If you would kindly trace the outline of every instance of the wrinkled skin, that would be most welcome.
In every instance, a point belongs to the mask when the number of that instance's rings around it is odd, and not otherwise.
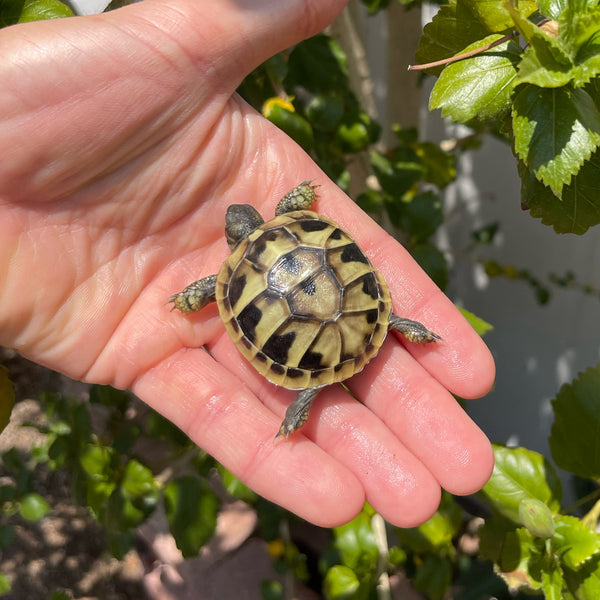
[[[18,25],[0,31],[0,146],[4,151],[0,167],[0,341],[31,359],[79,379],[132,389],[140,398],[162,413],[257,492],[319,525],[334,526],[353,518],[367,499],[386,519],[400,526],[417,525],[436,511],[441,486],[456,494],[472,493],[486,482],[494,462],[488,440],[457,404],[450,392],[469,399],[486,393],[492,385],[495,370],[489,351],[451,303],[422,272],[406,252],[327,179],[300,148],[236,96],[234,90],[246,73],[272,54],[323,29],[343,7],[344,1],[296,0],[149,0],[105,15]],[[186,319],[170,311],[165,299],[188,282],[216,271],[229,252],[223,233],[223,216],[231,203],[252,203],[264,217],[272,214],[278,198],[304,178],[320,182],[320,198],[315,208],[351,231],[389,283],[396,313],[426,323],[445,339],[434,347],[405,346],[390,334],[376,360],[347,383],[364,405],[336,385],[322,393],[314,405],[309,425],[288,440],[274,442],[273,436],[294,393],[269,384],[244,362],[225,333],[214,305]]]

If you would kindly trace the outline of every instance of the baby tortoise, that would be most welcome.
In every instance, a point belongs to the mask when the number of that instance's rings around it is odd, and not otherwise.
[[[176,308],[185,313],[196,312],[215,300],[226,330],[243,356],[269,381],[289,389],[301,390],[287,411],[278,434],[287,436],[305,424],[312,401],[323,387],[346,379],[358,372],[377,354],[390,328],[395,329],[411,342],[423,344],[443,339],[420,323],[393,314],[389,289],[385,281],[353,239],[332,220],[308,210],[317,197],[311,181],[305,181],[286,194],[277,205],[275,219],[265,222],[251,205],[232,205],[227,209],[225,235],[232,252],[217,274],[198,280],[170,298]]]

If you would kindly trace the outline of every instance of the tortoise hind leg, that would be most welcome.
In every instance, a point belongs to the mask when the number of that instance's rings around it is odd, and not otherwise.
[[[290,212],[309,209],[316,199],[317,197],[315,190],[317,186],[312,186],[310,180],[306,180],[288,192],[279,202],[275,211],[275,215],[278,216]]]
[[[283,435],[287,438],[292,433],[301,427],[306,423],[311,405],[314,399],[323,386],[305,389],[299,392],[292,404],[287,408],[285,417],[277,434],[276,437]]]
[[[389,328],[394,329],[401,333],[407,340],[413,343],[418,343],[423,344],[442,340],[442,337],[426,328],[424,325],[419,322],[404,318],[399,317],[393,313],[391,313],[389,321]]]
[[[173,295],[169,298],[169,302],[172,302],[177,309],[184,313],[192,313],[198,311],[210,303],[216,301],[215,294],[217,275],[212,275],[194,282],[178,293]]]

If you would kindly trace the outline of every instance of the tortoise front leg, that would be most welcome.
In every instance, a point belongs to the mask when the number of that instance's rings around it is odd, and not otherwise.
[[[317,186],[312,186],[310,180],[306,180],[288,192],[279,202],[275,211],[275,215],[278,216],[290,212],[309,209],[316,199],[317,197],[315,190]]]
[[[389,321],[389,328],[394,329],[401,333],[406,339],[413,343],[418,343],[423,344],[442,340],[442,337],[426,328],[424,325],[419,322],[404,318],[399,317],[393,313],[391,313]]]
[[[286,411],[285,417],[277,434],[276,437],[283,435],[287,438],[292,433],[301,427],[306,423],[311,405],[314,399],[323,386],[310,388],[300,391],[293,402]]]
[[[188,286],[180,292],[171,296],[168,301],[173,303],[175,308],[184,313],[192,313],[198,311],[210,303],[215,301],[215,294],[217,275],[212,275],[196,281]]]

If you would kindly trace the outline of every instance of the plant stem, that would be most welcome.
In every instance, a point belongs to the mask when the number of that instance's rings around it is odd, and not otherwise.
[[[388,547],[386,527],[384,519],[377,513],[373,516],[371,524],[375,535],[378,551],[377,571],[378,575],[377,592],[377,596],[378,600],[392,600],[391,590],[388,571],[387,573],[388,557]]]

